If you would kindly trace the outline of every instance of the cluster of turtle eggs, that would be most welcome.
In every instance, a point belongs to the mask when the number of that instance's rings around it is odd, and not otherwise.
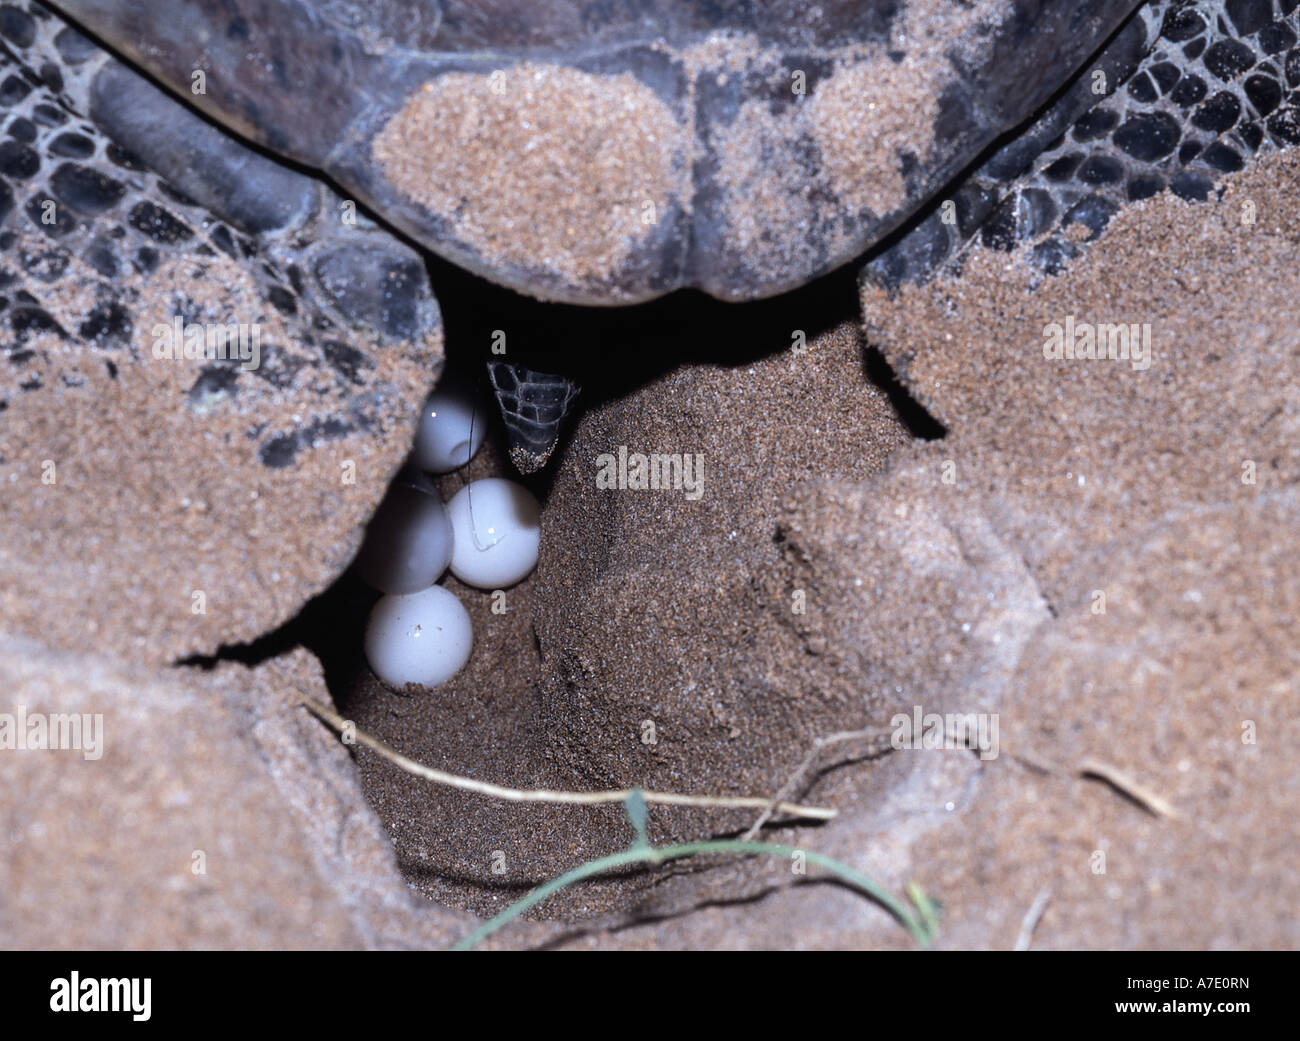
[[[444,505],[430,475],[449,473],[467,464],[481,446],[485,417],[472,390],[454,385],[436,390],[425,406],[408,467],[391,488],[370,524],[355,566],[363,581],[384,594],[370,613],[364,643],[366,656],[375,675],[397,689],[410,683],[431,688],[450,680],[469,660],[473,637],[470,616],[452,591],[436,584],[448,569],[463,584],[494,591],[522,581],[537,564],[540,533],[538,501],[518,483],[500,478],[486,478],[467,483]]]

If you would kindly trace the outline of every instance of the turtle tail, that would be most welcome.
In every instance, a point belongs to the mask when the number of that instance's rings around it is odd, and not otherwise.
[[[491,360],[487,362],[488,375],[502,415],[509,439],[509,456],[521,474],[534,474],[545,467],[556,447],[564,424],[581,389],[578,383],[569,376],[539,372],[517,363]]]

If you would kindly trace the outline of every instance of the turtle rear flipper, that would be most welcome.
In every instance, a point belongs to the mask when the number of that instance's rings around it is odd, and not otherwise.
[[[324,184],[246,148],[126,67],[37,2],[6,3],[0,42],[0,81],[15,84],[0,117],[7,139],[0,195],[0,254],[19,264],[0,289],[0,341],[15,348],[27,367],[60,364],[32,346],[40,332],[102,350],[114,370],[161,352],[154,329],[199,327],[225,355],[174,370],[194,372],[188,402],[200,411],[229,402],[246,408],[263,396],[307,395],[297,429],[251,426],[262,460],[273,467],[285,466],[298,450],[371,424],[390,425],[397,401],[421,389],[395,386],[379,364],[379,348],[410,351],[398,368],[414,365],[432,385],[441,359],[441,319],[420,256],[368,220],[342,220],[342,202]],[[231,331],[260,338],[257,358],[238,359],[220,339]],[[81,378],[65,371],[62,382]]]
[[[1159,0],[1139,7],[1102,49],[1029,125],[1018,129],[975,168],[920,211],[910,230],[868,260],[862,276],[885,288],[895,288],[906,282],[923,282],[953,256],[966,241],[984,227],[1006,197],[1016,179],[1104,97],[1119,88],[1133,75],[1156,41],[1169,0]]]
[[[0,384],[0,424],[10,479],[0,520],[4,584],[11,603],[25,605],[5,626],[54,646],[84,648],[89,631],[108,649],[160,664],[246,642],[279,626],[340,575],[360,541],[361,528],[401,461],[403,446],[442,362],[440,317],[419,255],[370,222],[339,220],[339,199],[323,184],[253,153],[120,65],[38,3],[8,0],[0,5]],[[99,122],[87,99],[110,82],[149,119]],[[182,187],[151,166],[188,148],[195,158]],[[256,193],[231,190],[241,171],[286,206],[257,207]],[[46,458],[63,491],[56,498],[27,476]],[[191,614],[191,593],[211,603]]]
[[[1187,200],[1205,200],[1224,176],[1244,167],[1249,157],[1300,145],[1300,49],[1300,5],[1284,0],[1275,16],[1270,4],[1246,5],[1225,12],[1222,3],[1159,0],[1140,9],[1112,44],[1038,121],[983,164],[951,197],[956,202],[954,222],[943,219],[943,199],[911,231],[866,264],[862,278],[887,290],[959,268],[966,245],[976,241],[1003,251],[1032,243],[1031,258],[1044,275],[1057,274],[1095,238],[1124,206],[1168,190]],[[1091,92],[1097,71],[1105,74],[1103,94]]]

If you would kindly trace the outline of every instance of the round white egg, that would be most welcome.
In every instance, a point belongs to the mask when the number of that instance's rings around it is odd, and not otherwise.
[[[430,473],[445,474],[467,464],[478,451],[484,439],[487,418],[475,389],[464,383],[450,381],[439,387],[426,402],[418,428],[410,461],[415,466]]]
[[[537,564],[540,540],[540,508],[537,500],[524,486],[502,478],[488,478],[472,482],[459,490],[446,505],[453,531],[452,573],[464,583],[484,589],[504,588],[518,582],[528,575]]]
[[[385,683],[397,689],[410,683],[433,688],[450,680],[468,661],[472,647],[472,625],[468,613],[453,593],[439,585],[412,594],[384,596],[377,602],[370,615],[365,636],[365,653],[372,670]]]
[[[357,571],[367,584],[384,593],[395,594],[413,593],[431,586],[440,578],[449,565],[453,551],[453,532],[446,508],[432,488],[425,490],[405,484],[394,484],[367,528],[362,548],[357,559]]]

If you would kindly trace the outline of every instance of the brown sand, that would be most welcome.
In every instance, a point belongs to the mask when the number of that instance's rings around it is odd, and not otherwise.
[[[596,281],[616,271],[674,202],[688,196],[681,130],[670,108],[649,88],[630,75],[600,76],[557,65],[526,63],[489,73],[451,73],[424,85],[373,139],[372,152],[390,180],[405,195],[450,221],[455,234],[489,263],[550,270],[575,283]]]
[[[1023,256],[972,250],[961,275],[890,298],[877,289],[863,288],[863,307],[868,330],[922,402],[958,435],[930,451],[931,470],[914,478],[922,489],[936,480],[941,459],[953,460],[958,489],[998,489],[988,509],[998,533],[1022,550],[1050,601],[1079,592],[1061,586],[1061,574],[1078,553],[1153,522],[1168,510],[1196,503],[1249,502],[1262,492],[1286,486],[1300,477],[1300,423],[1292,401],[1298,373],[1290,273],[1300,235],[1293,199],[1300,157],[1287,152],[1228,182],[1222,201],[1193,205],[1166,194],[1124,210],[1064,278],[1043,280]],[[1145,371],[1124,360],[1045,360],[1044,327],[1073,315],[1076,322],[1149,324],[1153,358]],[[1242,202],[1256,202],[1257,223],[1241,224]],[[1253,468],[1255,484],[1242,483]]]
[[[391,899],[401,891],[382,834],[360,799],[344,749],[288,704],[298,687],[323,694],[318,667],[301,651],[255,671],[228,664],[214,673],[183,669],[153,670],[113,663],[104,657],[63,654],[8,639],[0,641],[0,683],[7,694],[3,712],[98,714],[102,719],[100,757],[88,759],[78,749],[8,749],[0,752],[0,827],[7,838],[0,853],[4,946],[51,949],[348,947],[374,944],[393,929],[384,922],[398,909],[407,935],[424,928],[426,942],[445,942],[465,931],[463,918]]]
[[[1004,0],[991,0],[966,7],[923,3],[908,4],[889,44],[840,47],[822,56],[832,69],[824,78],[807,81],[809,70],[790,67],[788,55],[754,42],[745,49],[726,36],[685,52],[693,99],[702,77],[759,79],[765,88],[740,104],[734,119],[693,128],[717,160],[715,179],[722,193],[728,249],[754,277],[781,284],[781,272],[816,270],[860,248],[858,223],[864,213],[881,222],[905,206],[908,186],[903,172],[911,161],[931,169],[941,161],[934,138],[941,92],[954,76],[954,61],[976,64],[979,35],[1008,16]],[[796,74],[804,77],[806,94],[793,94]]]
[[[562,464],[548,509],[550,520],[538,585],[548,611],[536,621],[545,667],[540,708],[557,759],[602,785],[750,792],[766,790],[814,736],[842,725],[864,725],[888,698],[856,682],[855,651],[804,639],[802,620],[819,609],[775,574],[782,548],[778,522],[783,508],[807,482],[833,478],[863,480],[909,439],[884,395],[866,383],[860,338],[847,325],[808,342],[802,353],[786,352],[733,368],[688,366],[585,418]],[[602,454],[617,454],[623,445],[629,453],[686,453],[704,461],[703,495],[693,502],[681,491],[602,490],[595,482]],[[606,720],[600,728],[572,727],[574,717]],[[640,738],[649,722],[656,731],[653,745]]]
[[[934,146],[928,138],[938,113],[938,77],[919,75],[906,63],[895,64],[882,55],[875,61],[849,66],[836,71],[816,93],[810,113],[814,134],[831,180],[835,183],[843,200],[853,209],[884,215],[900,207],[906,199],[901,155],[927,156]]]
[[[844,60],[812,96],[808,114],[812,135],[820,151],[830,183],[849,211],[867,209],[879,217],[897,209],[905,202],[904,155],[908,155],[928,165],[935,161],[934,127],[939,114],[939,93],[953,76],[953,60],[976,64],[980,37],[1008,18],[1011,6],[1003,0],[986,0],[968,6],[914,1],[903,8],[901,21],[892,34],[889,45],[870,49],[857,60]],[[891,50],[904,56],[899,61],[889,55]]]

